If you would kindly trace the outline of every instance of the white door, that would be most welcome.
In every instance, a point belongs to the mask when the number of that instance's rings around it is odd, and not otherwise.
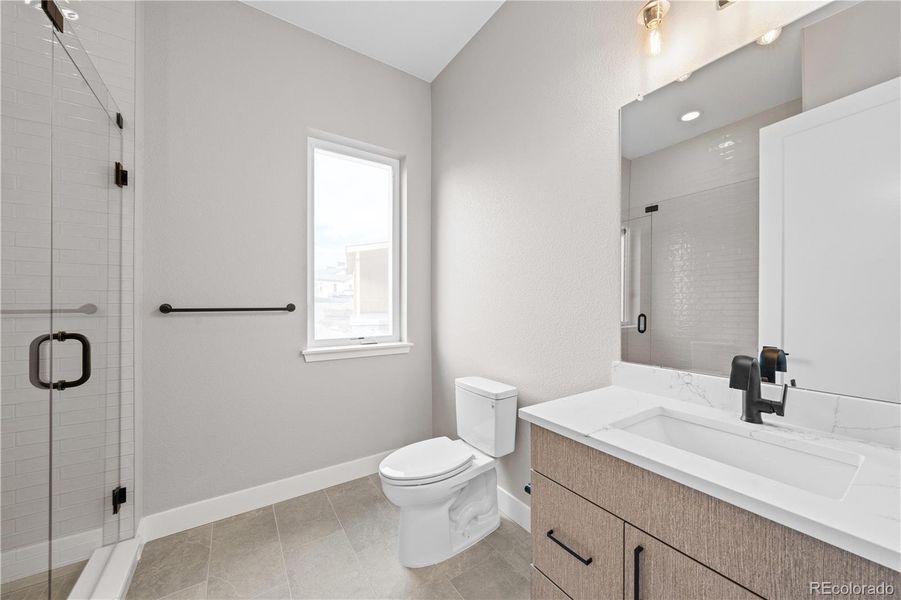
[[[787,377],[796,379],[798,387],[898,402],[901,361],[901,152],[901,79],[895,79],[792,117],[761,130],[760,235],[760,344],[783,347],[789,354]]]

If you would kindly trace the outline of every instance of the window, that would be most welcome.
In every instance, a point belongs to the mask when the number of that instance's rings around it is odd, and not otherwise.
[[[315,348],[377,345],[401,342],[400,283],[400,206],[399,163],[397,159],[341,144],[309,138],[308,241],[308,342],[305,356],[316,353]]]

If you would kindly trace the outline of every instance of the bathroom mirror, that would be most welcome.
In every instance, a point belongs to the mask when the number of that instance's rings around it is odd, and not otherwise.
[[[776,373],[773,383],[795,381],[799,387],[899,403],[899,365],[901,361],[901,271],[899,173],[899,4],[892,2],[833,2],[628,104],[621,111],[622,197],[622,331],[622,360],[708,374],[728,375],[733,355],[759,356],[762,346],[776,346],[788,352],[787,373]]]

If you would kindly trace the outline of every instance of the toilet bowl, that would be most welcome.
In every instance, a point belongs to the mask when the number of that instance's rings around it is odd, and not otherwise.
[[[516,388],[478,377],[456,379],[456,400],[458,433],[462,438],[454,441],[446,437],[438,437],[414,443],[399,449],[387,456],[378,467],[383,490],[389,501],[400,508],[399,557],[401,564],[408,567],[423,567],[444,561],[478,542],[497,528],[500,522],[497,501],[496,458],[512,452],[514,447],[516,408]]]

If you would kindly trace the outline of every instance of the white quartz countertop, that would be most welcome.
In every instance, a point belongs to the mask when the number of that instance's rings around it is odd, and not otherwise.
[[[618,386],[611,386],[519,409],[520,418],[692,488],[895,570],[901,570],[901,453],[897,450],[814,430],[774,423],[772,418],[762,425],[745,423],[739,420],[740,406],[734,413]],[[859,468],[847,492],[840,498],[830,498],[622,430],[612,424],[658,407],[727,423],[733,431],[751,438],[772,434],[791,442],[795,440],[823,447],[825,452],[834,451],[855,453],[862,457]]]

